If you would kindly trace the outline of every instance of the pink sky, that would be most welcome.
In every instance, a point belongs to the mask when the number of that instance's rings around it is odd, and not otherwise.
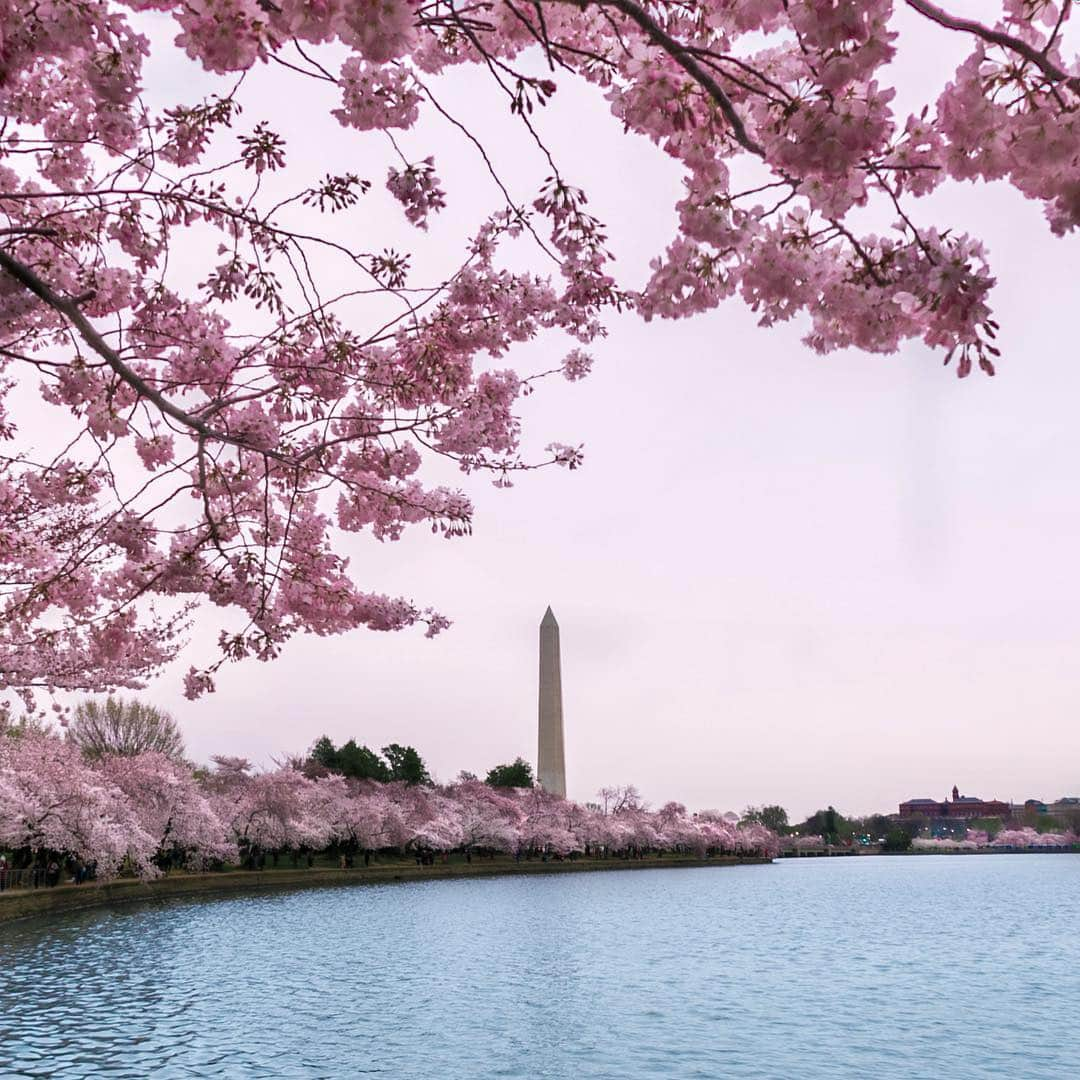
[[[416,744],[440,780],[536,752],[537,625],[549,602],[561,623],[569,795],[588,800],[602,784],[634,782],[653,803],[674,797],[697,809],[779,801],[798,817],[830,802],[848,813],[893,809],[906,796],[942,796],[953,786],[985,797],[1050,799],[1080,792],[1077,657],[1080,653],[1080,518],[1075,477],[1080,456],[1073,309],[1079,240],[1052,240],[1036,206],[1001,188],[953,186],[924,201],[920,215],[984,237],[1000,282],[995,293],[1004,354],[998,378],[960,381],[921,345],[893,357],[815,356],[800,343],[801,325],[761,331],[738,301],[693,321],[645,325],[633,317],[614,321],[585,383],[552,385],[525,402],[526,444],[536,450],[553,439],[587,445],[584,469],[527,475],[510,491],[496,491],[482,478],[459,478],[476,502],[476,533],[468,540],[445,541],[419,529],[392,546],[353,536],[345,541],[363,584],[436,606],[456,622],[435,642],[411,633],[297,641],[274,664],[232,667],[221,676],[217,694],[192,705],[180,695],[180,671],[212,654],[204,642],[147,692],[181,719],[194,757],[233,752],[257,759],[306,748],[316,737]],[[627,283],[634,284],[671,236],[679,175],[651,145],[624,137],[596,98],[566,85],[541,120],[569,178],[590,191],[592,211],[608,223]],[[315,173],[351,167],[381,184],[385,148],[327,121],[321,93],[261,71],[253,80],[243,124],[268,116],[288,136],[291,156]],[[435,152],[451,207],[420,241],[402,227],[389,240],[413,248],[415,266],[443,266],[492,203],[492,191],[469,150],[446,126],[435,122],[401,140],[411,158]],[[444,97],[471,118],[523,202],[545,174],[501,113],[485,118],[482,78],[458,75],[442,84]],[[911,37],[901,70],[907,108],[931,100],[965,49],[964,41],[935,33]],[[545,338],[511,359],[522,370],[559,362],[565,343]],[[365,230],[401,216],[376,189],[350,227]],[[194,97],[187,64],[165,65],[166,100]]]

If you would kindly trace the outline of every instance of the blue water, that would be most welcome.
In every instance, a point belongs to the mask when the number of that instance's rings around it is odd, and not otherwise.
[[[0,1077],[391,1077],[406,1080],[715,1078],[937,1080],[1080,1078],[1080,855],[992,855],[788,860],[774,865],[420,883],[311,891],[99,911],[0,927]]]

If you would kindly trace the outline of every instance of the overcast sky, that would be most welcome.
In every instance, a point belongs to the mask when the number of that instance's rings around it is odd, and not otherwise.
[[[592,376],[580,385],[553,384],[524,403],[528,448],[554,440],[585,443],[585,468],[528,474],[510,491],[497,491],[483,478],[459,478],[477,504],[474,537],[447,542],[419,528],[394,545],[354,536],[344,540],[362,585],[432,604],[455,621],[451,631],[430,642],[419,632],[296,640],[275,663],[234,666],[222,673],[217,694],[192,704],[180,696],[181,670],[211,657],[217,623],[202,622],[204,639],[147,692],[181,719],[194,758],[233,752],[267,763],[271,755],[302,750],[322,733],[379,747],[391,741],[415,744],[440,780],[536,752],[537,631],[549,603],[561,625],[569,795],[586,800],[603,784],[636,783],[648,800],[681,799],[694,809],[779,801],[798,817],[830,802],[846,812],[893,810],[902,798],[961,792],[1008,799],[1080,794],[1080,617],[1076,315],[1077,239],[1051,239],[1038,207],[1001,188],[967,186],[940,192],[922,204],[920,218],[983,235],[1000,282],[994,293],[1004,353],[999,376],[960,381],[921,345],[894,356],[814,355],[800,343],[803,324],[762,331],[737,300],[693,321],[645,324],[633,317],[612,319]],[[608,224],[626,283],[634,286],[671,237],[679,173],[646,141],[625,137],[596,96],[566,84],[541,120],[569,178],[589,190],[594,211]],[[252,81],[243,128],[266,116],[289,137],[291,157],[316,174],[348,166],[382,184],[386,153],[325,117],[330,98],[263,70]],[[401,140],[412,159],[434,151],[451,207],[420,242],[404,228],[393,234],[434,277],[495,201],[471,150],[444,125],[433,123]],[[544,176],[476,75],[454,75],[440,91],[472,121],[523,202]],[[966,44],[936,33],[922,37],[903,63],[909,107],[933,99]],[[560,361],[566,343],[548,338],[511,358],[523,371]],[[348,227],[362,231],[400,214],[377,189]],[[193,97],[186,63],[164,66],[162,100]]]

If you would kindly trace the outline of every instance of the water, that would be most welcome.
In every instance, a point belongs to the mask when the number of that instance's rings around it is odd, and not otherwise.
[[[0,1077],[389,1077],[395,1080],[721,1078],[880,1080],[1080,1078],[1080,855],[997,855],[788,860],[775,865],[419,883],[286,893],[201,902],[181,901],[29,921],[0,928]]]

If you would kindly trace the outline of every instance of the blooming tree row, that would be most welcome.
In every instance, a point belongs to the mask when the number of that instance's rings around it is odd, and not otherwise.
[[[475,780],[444,787],[350,780],[334,774],[312,779],[292,766],[256,773],[245,760],[221,757],[211,771],[196,771],[154,752],[87,763],[69,739],[33,731],[12,737],[0,735],[0,848],[21,852],[25,858],[72,857],[97,864],[99,876],[111,876],[128,866],[142,877],[154,877],[165,864],[198,867],[235,862],[254,854],[293,851],[411,849],[440,852],[463,849],[510,853],[534,851],[565,855],[575,852],[616,853],[667,851],[775,856],[777,837],[760,825],[744,827],[713,811],[692,815],[674,802],[650,813],[630,789],[603,792],[599,805],[586,806],[532,789],[496,789]]]
[[[1066,847],[1080,843],[1080,837],[1071,832],[1062,833],[1054,832],[1040,833],[1029,826],[1017,829],[1002,829],[990,844],[994,847],[1017,848],[1057,848]]]
[[[983,840],[979,842],[967,836],[963,838],[955,837],[916,837],[912,839],[911,850],[915,851],[936,852],[971,850],[977,850],[987,846],[988,840],[984,835]]]
[[[579,465],[580,447],[554,441],[539,459],[522,459],[517,404],[542,375],[585,376],[608,313],[629,308],[647,319],[685,317],[737,296],[768,325],[799,317],[810,349],[886,352],[919,338],[966,375],[975,365],[992,374],[997,351],[988,257],[977,237],[926,219],[918,201],[947,181],[1001,180],[1043,207],[1050,232],[1065,235],[1080,223],[1080,78],[1065,0],[999,0],[974,21],[925,0],[355,0],[0,0],[0,693],[135,686],[177,654],[192,606],[206,601],[224,611],[218,647],[187,674],[189,696],[210,690],[225,660],[274,657],[293,634],[448,625],[443,615],[359,581],[342,552],[344,533],[394,540],[412,523],[455,537],[471,530],[472,507],[464,493],[428,480],[436,456],[505,484],[522,467]],[[603,224],[545,140],[542,107],[558,92],[603,105],[626,131],[649,139],[683,174],[672,239],[639,282],[616,270]],[[401,228],[424,230],[452,200],[427,149],[428,117],[455,130],[493,199],[462,236],[450,270],[417,268],[399,242]],[[535,151],[535,179],[510,183],[499,174],[500,155],[469,130],[441,76],[467,66],[489,80],[467,105],[512,116]],[[947,82],[904,87],[926,106],[899,110],[894,65],[903,18],[920,30],[962,43],[963,59]],[[349,140],[357,171],[325,172],[316,156],[295,154],[274,125],[275,102],[310,89],[324,101],[322,141]],[[190,100],[171,100],[148,80],[161,60],[192,67],[170,84],[198,88]],[[551,359],[526,372],[509,365],[517,345],[546,333]],[[365,209],[377,188],[401,205],[398,227]],[[251,94],[253,68],[272,74]]]
[[[793,850],[797,852],[817,852],[824,851],[826,847],[824,838],[819,835],[806,835],[804,836],[797,836],[787,841],[788,846]]]
[[[1041,833],[1030,827],[1000,830],[991,841],[986,831],[969,829],[963,838],[943,837],[934,838],[916,837],[912,842],[912,849],[926,851],[976,850],[990,848],[1024,849],[1037,848],[1064,848],[1080,845],[1080,838],[1073,832],[1057,833],[1053,832]]]

